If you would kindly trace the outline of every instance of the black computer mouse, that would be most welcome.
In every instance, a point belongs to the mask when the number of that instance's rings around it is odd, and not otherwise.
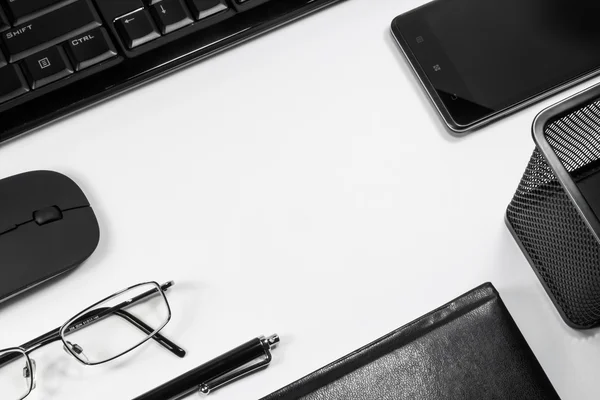
[[[69,178],[59,173],[48,171],[34,171],[0,180],[0,301],[5,300],[37,285],[45,282],[78,266],[92,254],[98,245],[100,235],[98,223],[94,212],[82,190]]]

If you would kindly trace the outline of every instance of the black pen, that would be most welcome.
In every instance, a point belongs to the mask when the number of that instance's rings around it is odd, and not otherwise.
[[[267,338],[263,337],[256,338],[196,368],[146,393],[132,400],[174,400],[181,399],[199,391],[206,394],[235,380],[268,366],[272,359],[271,350],[279,343],[280,339],[278,335],[273,335]]]

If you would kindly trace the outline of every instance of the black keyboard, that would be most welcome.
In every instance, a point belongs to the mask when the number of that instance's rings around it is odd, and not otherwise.
[[[0,0],[0,143],[162,75],[168,73],[337,2],[342,0]]]

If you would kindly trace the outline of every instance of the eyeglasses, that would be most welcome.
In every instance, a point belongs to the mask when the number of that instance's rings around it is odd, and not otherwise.
[[[171,319],[171,310],[164,292],[174,285],[173,281],[160,285],[155,282],[141,283],[118,292],[90,306],[72,318],[60,327],[18,347],[0,350],[0,385],[3,400],[21,400],[27,397],[35,387],[36,364],[29,354],[44,346],[57,341],[62,341],[64,350],[84,365],[99,365],[113,360],[126,354],[152,339],[171,352],[181,358],[185,356],[185,351],[159,333]]]

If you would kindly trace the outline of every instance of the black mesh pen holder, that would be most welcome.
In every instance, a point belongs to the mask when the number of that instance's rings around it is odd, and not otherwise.
[[[536,147],[514,197],[507,210],[506,219],[507,225],[566,323],[574,328],[585,329],[600,326],[600,223],[598,217],[600,213],[600,84],[543,111],[534,121],[533,134]]]

